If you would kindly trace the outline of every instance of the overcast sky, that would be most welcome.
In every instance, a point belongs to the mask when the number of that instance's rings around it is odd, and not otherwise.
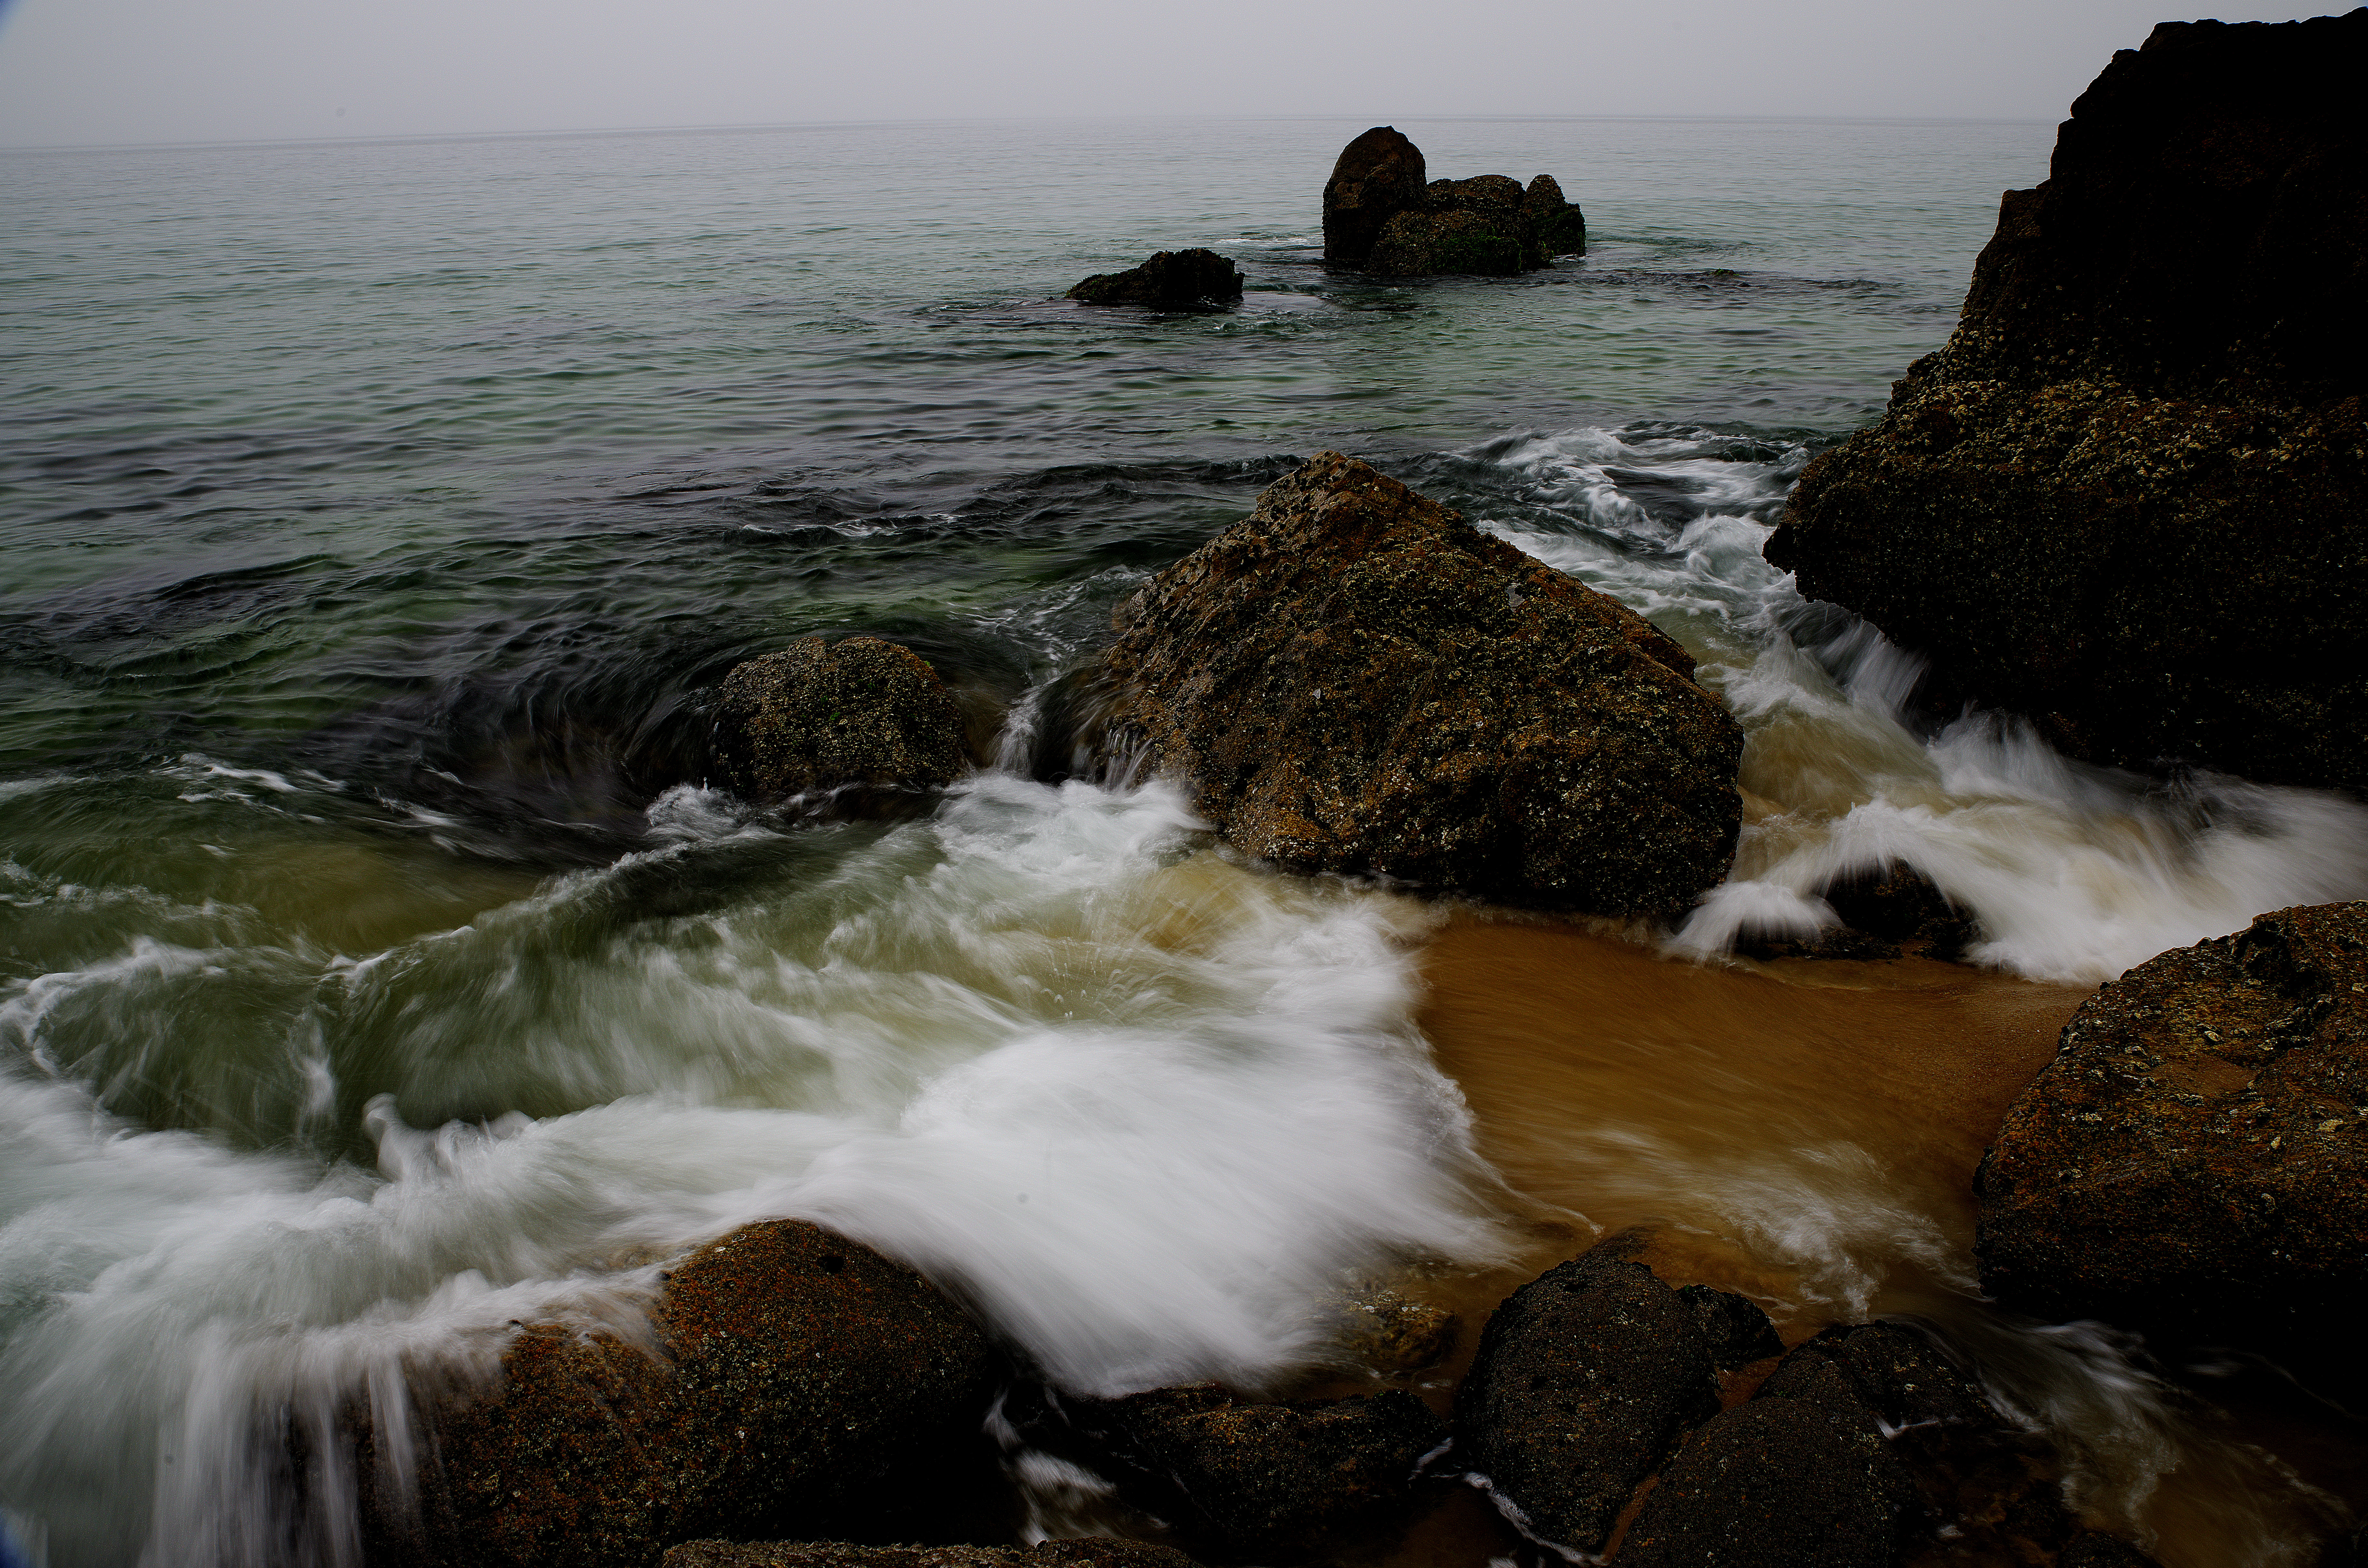
[[[1463,6],[1398,0],[1212,0],[1128,6],[1121,0],[0,0],[0,146],[1044,115],[1308,114],[1373,119],[1463,114],[1679,114],[2058,119],[2117,47],[2135,47],[2173,0],[1477,0]],[[2173,15],[2284,20],[2327,9],[2241,6]]]

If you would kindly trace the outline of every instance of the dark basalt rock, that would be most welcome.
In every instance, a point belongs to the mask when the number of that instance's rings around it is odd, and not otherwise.
[[[2157,1561],[2128,1541],[2100,1532],[2086,1531],[2079,1535],[2065,1551],[2058,1562],[2058,1568],[2161,1568]]]
[[[1812,597],[1844,604],[1935,661],[1926,697],[1944,710],[1969,698],[2029,714],[2058,747],[2092,760],[2142,767],[2181,758],[2283,783],[2368,788],[2368,620],[2353,613],[2351,586],[2368,563],[2368,122],[2344,108],[2368,63],[2368,10],[2292,24],[2167,24],[2109,64],[2062,126],[2048,182],[2008,196],[1949,345],[1908,369],[1882,422],[1816,459],[1803,474],[1767,551]]]
[[[1074,286],[1065,297],[1093,305],[1131,305],[1174,311],[1216,307],[1238,301],[1244,291],[1243,278],[1230,259],[1202,247],[1176,252],[1159,251],[1135,267],[1121,272],[1091,276]]]
[[[754,799],[769,800],[837,792],[840,809],[859,809],[899,793],[943,787],[959,777],[966,762],[962,717],[934,670],[912,650],[871,637],[851,637],[832,645],[815,636],[735,666],[723,681],[713,734],[718,767],[734,787]]]
[[[1711,1312],[1661,1283],[1644,1265],[1622,1259],[1609,1244],[1551,1269],[1508,1298],[1491,1317],[1456,1403],[1457,1463],[1487,1481],[1499,1500],[1519,1510],[1531,1535],[1566,1551],[1598,1552],[1638,1483],[1654,1471],[1685,1430],[1717,1412],[1717,1363],[1737,1348],[1725,1302]]]
[[[1324,193],[1326,261],[1394,277],[1452,274],[1508,275],[1543,267],[1556,255],[1585,253],[1585,223],[1580,209],[1565,200],[1557,181],[1547,176],[1536,176],[1527,188],[1503,175],[1424,182],[1425,164],[1419,150],[1391,127],[1368,131],[1345,148]]]
[[[1691,1284],[1678,1288],[1678,1296],[1694,1313],[1710,1349],[1713,1369],[1722,1373],[1783,1354],[1783,1346],[1766,1312],[1746,1297],[1702,1285]]]
[[[2356,1381],[2364,1370],[2356,1324],[2368,1261],[2368,903],[2292,908],[2259,917],[2247,931],[2159,955],[2099,990],[2066,1025],[2055,1059],[2013,1105],[1975,1176],[1981,1205],[1976,1250],[1984,1287],[2010,1304],[2050,1319],[2093,1316],[2180,1338],[2245,1345],[2274,1354],[2308,1381]]]
[[[1105,658],[1115,710],[1104,744],[1145,755],[1194,786],[1200,807],[1240,848],[1294,870],[1372,873],[1497,900],[1624,915],[1672,913],[1725,873],[1739,827],[1740,729],[1718,700],[1691,681],[1691,657],[1635,613],[1514,549],[1361,462],[1326,452],[1264,493],[1254,514],[1170,568],[1114,612],[1119,639]]]
[[[1115,1400],[1061,1400],[1058,1409],[1072,1439],[1144,1509],[1172,1521],[1210,1557],[1229,1561],[1296,1561],[1321,1553],[1346,1533],[1380,1528],[1403,1516],[1413,1496],[1417,1465],[1445,1440],[1448,1428],[1417,1397],[1400,1391],[1333,1401],[1279,1403],[1239,1403],[1213,1384],[1153,1391]]]
[[[1371,129],[1349,142],[1340,154],[1322,196],[1326,262],[1361,267],[1390,218],[1420,203],[1427,183],[1425,160],[1418,148],[1392,126]]]
[[[525,1328],[504,1356],[498,1388],[422,1399],[416,1507],[387,1489],[396,1455],[378,1453],[379,1432],[365,1433],[359,1464],[372,1562],[598,1568],[655,1563],[668,1544],[709,1537],[755,1538],[848,1533],[850,1520],[912,1526],[916,1475],[936,1494],[956,1489],[966,1467],[993,1464],[978,1437],[998,1358],[972,1320],[912,1271],[805,1221],[749,1225],[695,1253],[671,1273],[654,1314],[658,1353],[543,1325]],[[893,1476],[900,1483],[881,1498],[868,1492]]]
[[[1193,1568],[1192,1560],[1172,1547],[1116,1538],[1046,1540],[1030,1548],[972,1546],[869,1546],[839,1542],[786,1542],[735,1543],[718,1540],[690,1542],[669,1549],[663,1557],[663,1568]]]

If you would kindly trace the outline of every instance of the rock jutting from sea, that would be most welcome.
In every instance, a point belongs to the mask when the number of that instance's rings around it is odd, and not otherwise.
[[[1103,661],[1112,705],[1102,744],[1116,758],[1140,757],[1190,783],[1201,809],[1235,846],[1293,871],[1370,874],[1489,900],[1618,915],[1668,916],[1725,876],[1737,844],[1742,731],[1719,699],[1694,682],[1691,655],[1641,617],[1355,459],[1326,451],[1265,491],[1251,515],[1166,571],[1113,612],[1118,637]]]
[[[1490,175],[1458,180],[1428,180],[1424,154],[1393,126],[1366,131],[1345,147],[1323,192],[1325,261],[1388,276],[1454,274],[1509,275],[1545,267],[1557,255],[1585,255],[1586,233],[1582,210],[1567,200],[1552,176],[1537,175],[1526,187],[1508,176]]]
[[[2368,554],[2368,125],[2349,107],[2368,67],[2368,7],[2340,17],[2282,24],[2167,23],[2109,63],[2062,125],[2048,181],[2006,196],[1952,337],[1897,382],[1884,419],[1809,464],[1765,553],[1797,574],[1803,594],[1844,605],[1934,661],[1930,702],[1944,710],[1970,699],[2028,714],[2058,748],[2089,760],[2136,767],[2194,762],[2273,783],[2368,788],[2368,622],[2353,603]]]
[[[712,734],[713,762],[721,778],[755,801],[796,800],[842,814],[895,810],[912,798],[951,783],[966,767],[965,729],[960,710],[934,669],[910,648],[860,635],[831,643],[814,636],[734,666],[722,684]]]
[[[1209,310],[1237,302],[1242,297],[1245,283],[1233,260],[1203,247],[1177,252],[1158,251],[1136,267],[1121,272],[1090,276],[1071,288],[1065,297],[1090,305],[1131,305],[1167,311]]]

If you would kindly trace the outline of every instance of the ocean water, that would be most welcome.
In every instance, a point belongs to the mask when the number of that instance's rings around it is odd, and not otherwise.
[[[2138,778],[2066,762],[2006,714],[1914,721],[1915,658],[1834,608],[1804,603],[1759,549],[1806,459],[1876,413],[1905,364],[1943,342],[2001,190],[2044,178],[2051,125],[1483,119],[1406,123],[1439,175],[1554,173],[1589,215],[1591,254],[1520,278],[1370,282],[1321,268],[1317,192],[1355,123],[1315,120],[918,125],[0,153],[0,1518],[48,1563],[349,1562],[352,1521],[281,1473],[285,1435],[355,1392],[397,1405],[406,1366],[486,1370],[514,1319],[631,1326],[662,1257],[755,1216],[814,1216],[957,1285],[1063,1384],[1105,1392],[1198,1376],[1275,1387],[1316,1350],[1319,1301],[1346,1276],[1418,1260],[1481,1269],[1513,1254],[1461,1099],[1415,1026],[1412,954],[1440,912],[1386,890],[1276,877],[1214,846],[1172,785],[1070,778],[1027,743],[1035,693],[1092,656],[1118,599],[1247,509],[1260,487],[1326,447],[1364,456],[1683,638],[1747,726],[1748,826],[1735,877],[1656,942],[1675,960],[1718,963],[1740,936],[1814,930],[1833,874],[1893,859],[1920,868],[1980,921],[1979,964],[2084,984],[2284,904],[2368,894],[2368,813],[2346,799],[2206,775]],[[913,822],[815,826],[752,809],[704,778],[705,702],[732,663],[802,635],[862,632],[910,642],[952,682],[991,766]],[[1240,309],[1211,315],[1086,310],[1058,298],[1076,278],[1190,244],[1236,256],[1249,282]],[[2066,1424],[2124,1421],[2121,1367],[2058,1389]],[[2245,1561],[2290,1562],[2299,1548],[2264,1525]]]

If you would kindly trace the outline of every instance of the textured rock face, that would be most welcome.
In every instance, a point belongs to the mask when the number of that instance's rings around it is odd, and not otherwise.
[[[1158,251],[1139,266],[1122,272],[1090,276],[1072,288],[1065,297],[1095,305],[1133,305],[1166,310],[1187,310],[1221,305],[1239,301],[1243,293],[1243,279],[1232,260],[1202,247],[1176,252]]]
[[[1335,1401],[1281,1403],[1239,1403],[1213,1385],[1153,1391],[1116,1400],[1064,1402],[1062,1415],[1098,1468],[1112,1474],[1146,1510],[1174,1522],[1212,1556],[1233,1561],[1297,1561],[1321,1552],[1340,1535],[1400,1516],[1412,1497],[1416,1467],[1447,1435],[1446,1426],[1411,1393],[1394,1392]]]
[[[1394,277],[1463,273],[1508,275],[1546,266],[1556,255],[1585,254],[1585,223],[1580,209],[1565,199],[1557,180],[1539,175],[1526,189],[1509,177],[1496,175],[1424,182],[1425,164],[1420,151],[1391,127],[1370,130],[1345,148],[1325,191],[1326,260]]]
[[[1424,157],[1417,147],[1391,126],[1370,129],[1349,143],[1340,154],[1322,196],[1326,261],[1361,267],[1389,219],[1420,201],[1428,181]]]
[[[1798,573],[1804,593],[1844,604],[1935,659],[1941,704],[1973,698],[2031,714],[2060,746],[2090,759],[2136,765],[2186,758],[2281,782],[2368,786],[2368,623],[2350,612],[2348,585],[2368,562],[2368,124],[2344,108],[2368,62],[2368,11],[2294,24],[2164,24],[2139,51],[2123,51],[2073,107],[2045,185],[2007,196],[1951,343],[1908,369],[1882,423],[1818,458],[1801,477],[1768,558]]]
[[[962,717],[933,669],[911,650],[873,638],[856,636],[827,646],[821,638],[805,638],[785,650],[742,663],[725,676],[715,727],[716,758],[727,779],[754,799],[778,799],[856,787],[856,794],[940,788],[958,777],[965,763]]]
[[[1707,1332],[1702,1312],[1636,1263],[1606,1256],[1599,1250],[1549,1270],[1502,1303],[1488,1324],[1455,1408],[1459,1463],[1488,1479],[1498,1496],[1520,1509],[1535,1536],[1566,1549],[1596,1553],[1638,1483],[1653,1472],[1684,1431],[1717,1412],[1717,1354],[1726,1336]]]
[[[907,1464],[946,1487],[950,1448],[976,1438],[997,1359],[973,1322],[910,1270],[804,1221],[777,1221],[746,1227],[697,1252],[672,1273],[655,1315],[662,1358],[611,1341],[584,1341],[557,1329],[527,1328],[505,1356],[499,1389],[427,1404],[416,1511],[382,1494],[365,1503],[378,1533],[373,1560],[556,1568],[655,1564],[666,1545],[695,1538],[818,1534],[868,1488]],[[382,1485],[372,1434],[359,1471]]]
[[[2050,1319],[2086,1316],[2308,1355],[2292,1369],[2314,1379],[2333,1364],[2361,1373],[2357,1307],[2368,1273],[2368,903],[2293,908],[2260,917],[2245,932],[2159,955],[2102,988],[2066,1025],[2056,1058],[2010,1109],[1975,1178],[1981,1207],[1976,1252],[1986,1290]]]
[[[1118,705],[1108,744],[1142,750],[1196,788],[1200,806],[1238,847],[1297,870],[1372,873],[1500,900],[1626,915],[1673,912],[1725,873],[1739,825],[1740,729],[1721,704],[1691,681],[1691,657],[1639,616],[1497,540],[1361,462],[1326,452],[1266,491],[1253,515],[1172,567],[1118,609],[1107,665]]]

